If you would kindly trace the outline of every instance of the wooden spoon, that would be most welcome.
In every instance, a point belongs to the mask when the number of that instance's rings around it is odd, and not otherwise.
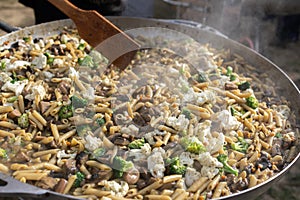
[[[67,0],[47,0],[51,3],[72,19],[76,26],[78,30],[79,35],[92,46],[98,51],[104,55],[107,59],[115,65],[122,70],[126,68],[133,58],[136,52],[141,46],[137,43],[125,33],[113,24],[107,19],[103,16],[94,10],[83,10],[77,7],[71,3]]]

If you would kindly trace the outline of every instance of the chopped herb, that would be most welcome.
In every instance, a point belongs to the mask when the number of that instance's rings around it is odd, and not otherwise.
[[[230,75],[230,81],[232,81],[236,80],[236,76],[234,75]]]

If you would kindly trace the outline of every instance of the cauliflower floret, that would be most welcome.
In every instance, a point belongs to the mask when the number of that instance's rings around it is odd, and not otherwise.
[[[161,178],[164,176],[165,166],[163,156],[164,158],[165,153],[164,148],[163,150],[160,146],[159,148],[154,148],[151,154],[148,158],[147,160],[148,164],[148,169],[152,175],[153,177],[157,178]]]
[[[210,120],[206,120],[203,122],[198,124],[197,128],[198,132],[197,130],[197,136],[200,141],[201,141],[206,147],[208,143],[208,139],[207,137],[211,135],[211,128],[210,130],[211,125],[211,121]]]
[[[9,73],[1,72],[0,75],[0,81],[6,83],[7,82],[9,82],[13,79],[7,74]]]
[[[88,134],[85,138],[86,143],[85,143],[84,147],[85,145],[85,149],[89,150],[91,152],[98,148],[102,146],[102,140],[99,138],[89,135]]]
[[[74,79],[75,77],[79,78],[79,73],[72,67],[70,67],[69,70],[69,78]]]
[[[4,91],[10,91],[14,92],[16,96],[19,96],[22,92],[25,86],[28,82],[27,78],[26,80],[18,81],[17,81],[13,83],[9,82],[11,81],[5,82],[5,83],[2,87],[1,89]]]
[[[119,197],[123,197],[128,193],[129,189],[129,184],[124,181],[120,181],[120,183],[118,183],[115,181],[105,181],[107,180],[103,181],[104,185],[104,190],[112,192],[111,193],[111,195]]]
[[[175,130],[182,131],[187,129],[189,122],[189,121],[185,116],[181,114],[181,115],[178,116],[178,118],[174,117],[171,117],[167,118],[166,123],[169,126],[173,127]]]
[[[225,137],[223,133],[214,132],[214,136],[208,139],[208,145],[206,147],[207,151],[211,153],[209,154],[213,154],[217,152],[221,149],[222,149],[225,141]]]
[[[146,143],[139,149],[130,149],[128,152],[128,157],[134,157],[133,161],[146,160],[151,153],[151,146],[147,143]]]
[[[189,166],[192,166],[194,162],[194,158],[193,160],[192,156],[190,152],[184,152],[180,154],[179,159],[181,164]]]
[[[206,90],[200,93],[196,93],[196,103],[201,106],[202,105],[205,103],[210,103],[214,104],[216,100],[216,96],[214,92],[210,90]]]
[[[213,125],[212,123],[212,128],[217,129],[215,130],[220,130],[224,129],[226,131],[237,130],[242,124],[234,117],[231,114],[228,110],[224,110],[219,112],[218,112],[213,115],[212,117]]]
[[[77,154],[76,152],[71,154],[66,153],[65,150],[61,150],[57,152],[56,156],[58,160],[57,161],[58,165],[62,164],[61,161],[63,159],[73,159],[75,158]]]
[[[13,63],[7,62],[6,63],[6,69],[7,71],[11,71],[17,69],[21,67],[28,66],[32,65],[31,64],[30,62],[19,60],[15,61]]]
[[[202,166],[201,171],[201,176],[204,176],[209,178],[210,179],[212,178],[219,173],[219,169],[214,167],[204,166]]]
[[[64,63],[64,61],[62,59],[56,58],[53,60],[53,64],[54,66],[63,67]]]
[[[197,180],[201,177],[201,173],[197,171],[196,170],[196,169],[188,167],[187,168],[185,175],[185,183],[187,187],[189,187]]]
[[[165,135],[165,132],[161,132],[157,130],[156,130],[149,132],[144,135],[144,137],[150,145],[154,145],[155,144],[154,137],[152,136],[159,135]]]
[[[46,97],[47,93],[44,87],[44,86],[39,83],[34,85],[31,88],[31,93],[27,94],[25,97],[25,99],[32,100],[34,100],[36,95],[40,96],[41,100],[42,100]]]
[[[219,162],[216,158],[211,156],[209,152],[205,152],[200,154],[199,154],[197,159],[202,166],[218,167],[223,167],[222,163]]]
[[[35,57],[32,61],[32,65],[36,68],[41,69],[45,68],[47,64],[47,57],[43,54],[39,54],[39,55]]]

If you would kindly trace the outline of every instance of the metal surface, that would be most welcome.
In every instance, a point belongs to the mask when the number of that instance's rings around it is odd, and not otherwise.
[[[274,77],[276,87],[275,89],[278,94],[285,96],[288,101],[293,102],[293,109],[297,119],[299,119],[300,113],[300,94],[298,89],[288,76],[278,67],[270,61],[252,50],[215,32],[213,32],[206,28],[202,28],[191,24],[179,23],[175,21],[165,20],[116,17],[111,17],[110,20],[123,30],[128,30],[141,27],[160,27],[174,30],[190,36],[201,43],[209,43],[216,48],[226,48],[230,49],[232,53],[236,53],[244,57],[247,62],[263,72],[267,72],[270,77]],[[27,184],[21,183],[8,176],[1,174],[0,178],[4,184],[0,184],[0,196],[16,196],[40,198],[59,199],[76,199],[76,198],[59,194],[34,187]],[[60,32],[65,26],[74,27],[72,21],[68,20],[61,20],[26,28],[13,33],[8,34],[0,38],[0,47],[4,42],[8,41],[12,43],[25,35],[31,34],[35,37],[38,37],[52,35]],[[281,178],[296,161],[299,157],[299,148],[296,149],[298,153],[295,159],[283,170],[278,174],[265,182],[254,187],[229,196],[223,197],[218,199],[233,199],[237,200],[242,199],[253,199],[264,192]]]

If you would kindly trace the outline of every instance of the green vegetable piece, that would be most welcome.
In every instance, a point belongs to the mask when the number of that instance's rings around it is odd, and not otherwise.
[[[258,101],[254,96],[249,96],[251,97],[246,98],[246,105],[247,105],[252,108],[255,109],[259,106],[259,102]]]
[[[8,157],[6,150],[2,148],[0,148],[0,157],[3,158],[7,159]]]
[[[238,141],[233,143],[231,143],[231,148],[234,150],[241,152],[246,153],[247,149],[248,149],[249,145],[244,138],[240,137],[238,137]]]
[[[17,96],[13,96],[8,98],[7,97],[7,102],[11,103],[15,102],[18,98]]]
[[[96,159],[102,156],[106,153],[106,149],[104,148],[100,148],[102,147],[95,149],[92,153],[90,157],[90,159]]]
[[[236,76],[234,75],[230,75],[230,81],[232,81],[236,80]]]
[[[77,48],[78,49],[82,51],[84,50],[86,46],[85,45],[84,43],[80,43]]]
[[[65,105],[61,107],[58,113],[59,119],[67,119],[73,116],[73,111],[74,109],[72,105],[71,104],[69,105]]]
[[[282,138],[283,137],[281,133],[279,132],[278,131],[275,135],[275,137],[280,138]]]
[[[233,72],[233,68],[230,66],[227,67],[226,76],[231,76]]]
[[[228,159],[228,156],[224,154],[220,154],[217,158],[219,162],[221,162],[223,164],[223,168],[221,170],[225,171],[223,172],[234,174],[236,176],[238,176],[238,170],[233,168],[227,163]]]
[[[205,146],[203,145],[201,141],[199,141],[199,139],[193,136],[194,137],[184,137],[180,140],[180,144],[184,147],[185,150],[191,153],[198,154],[205,152],[206,150]]]
[[[77,188],[78,186],[79,188],[82,182],[85,178],[85,175],[82,173],[78,171],[77,173],[76,171],[76,178],[74,182],[73,186]]]
[[[116,172],[116,174],[114,174],[119,176],[117,177],[122,177],[124,172],[126,172],[130,170],[130,169],[134,167],[134,165],[131,161],[127,161],[123,159],[123,158],[119,156],[115,156],[113,160],[113,168]]]
[[[52,64],[54,61],[54,57],[50,56],[52,55],[48,53],[44,53],[44,54],[47,58],[47,64]]]
[[[7,69],[6,68],[6,63],[3,61],[1,61],[0,65],[0,69],[3,70]]]
[[[85,124],[81,125],[80,125],[76,127],[76,129],[78,136],[82,137],[88,134],[88,132],[92,131],[91,127],[89,125]]]
[[[181,164],[179,158],[177,157],[173,157],[175,158],[169,158],[166,160],[166,164],[169,165],[169,173],[172,174],[181,174],[181,175],[185,174],[187,168],[186,166]]]
[[[234,116],[241,116],[242,114],[234,108],[232,107],[230,107],[231,115]]]
[[[96,122],[100,127],[102,126],[106,123],[105,118],[98,118],[97,117]]]
[[[189,109],[185,108],[183,108],[181,114],[183,114],[186,118],[190,120],[191,118],[191,111]]]
[[[139,149],[145,144],[145,140],[146,139],[143,138],[135,140],[128,144],[128,147],[131,149]]]
[[[29,124],[28,114],[25,113],[23,114],[19,117],[17,121],[18,121],[18,125],[22,128],[26,128],[30,125]]]
[[[86,66],[91,68],[95,67],[95,64],[92,57],[88,55],[87,56],[78,60],[78,63],[82,66]]]
[[[198,81],[200,83],[207,82],[207,79],[205,73],[198,73],[196,77],[196,81]]]
[[[23,39],[25,42],[29,42],[30,40],[30,38],[28,37],[23,37]]]
[[[247,81],[240,83],[238,86],[239,89],[243,91],[249,89],[250,87],[250,83]]]
[[[88,103],[89,102],[85,99],[74,95],[74,96],[71,97],[72,106],[75,108],[73,109],[85,107]]]

